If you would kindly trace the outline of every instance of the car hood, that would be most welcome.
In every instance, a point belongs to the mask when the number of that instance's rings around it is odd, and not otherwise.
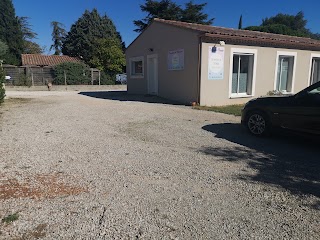
[[[260,105],[279,104],[283,103],[287,103],[293,99],[294,95],[278,95],[276,96],[269,96],[261,97],[254,99],[250,101],[249,101],[247,105],[252,105],[252,104],[256,105],[256,104]]]

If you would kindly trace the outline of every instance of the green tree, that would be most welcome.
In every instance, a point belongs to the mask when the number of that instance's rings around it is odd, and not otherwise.
[[[140,5],[140,8],[142,12],[147,13],[147,16],[141,20],[134,20],[134,24],[138,28],[133,31],[139,32],[142,32],[151,22],[154,18],[160,18],[170,20],[179,20],[181,17],[181,10],[180,6],[170,0],[163,0],[159,1],[151,0],[146,0],[145,4],[144,5]]]
[[[214,22],[214,18],[208,19],[208,15],[203,12],[204,8],[208,3],[198,4],[194,4],[192,0],[186,3],[184,8],[183,8],[170,0],[163,0],[159,1],[153,0],[146,0],[145,4],[140,6],[141,11],[147,14],[147,16],[140,20],[135,20],[134,25],[138,28],[133,31],[141,32],[151,23],[154,18],[159,18],[169,20],[183,21],[186,22],[203,24],[210,25]]]
[[[208,19],[208,14],[203,13],[204,8],[207,4],[208,3],[198,4],[194,4],[193,1],[190,1],[185,4],[185,9],[181,9],[181,18],[178,20],[185,22],[202,24],[207,25],[212,25],[214,20],[214,18]]]
[[[32,40],[36,39],[38,35],[37,33],[33,31],[32,26],[29,22],[30,17],[18,17],[18,21],[23,35],[23,53],[26,54],[40,54],[43,52],[41,47],[36,42],[32,41]]]
[[[36,33],[32,30],[32,26],[29,22],[30,17],[16,17],[18,18],[18,22],[20,26],[23,35],[23,39],[26,40],[32,40],[36,38],[37,38],[38,34]]]
[[[4,57],[8,51],[8,45],[2,41],[0,39],[0,61],[3,60]]]
[[[50,48],[50,52],[53,48],[55,51],[54,55],[61,55],[63,43],[66,37],[67,33],[65,29],[65,26],[61,23],[56,21],[52,21],[51,24],[51,25],[53,29],[51,36],[52,34],[52,39],[53,43]]]
[[[121,42],[118,39],[114,38],[107,38],[105,39],[98,39],[96,45],[97,47],[95,48],[93,53],[94,55],[93,59],[90,61],[91,65],[96,66],[98,69],[103,71],[107,73],[111,76],[112,76],[123,71],[123,67],[124,67],[126,63],[125,56],[122,50]]]
[[[266,32],[280,34],[296,36],[303,37],[310,37],[315,38],[319,37],[318,34],[313,34],[310,30],[306,28],[307,22],[307,21],[304,17],[304,16],[303,12],[299,12],[295,15],[291,15],[285,14],[280,13],[275,16],[268,18],[266,18],[262,20],[262,24],[259,26],[252,26],[245,28],[248,30]]]
[[[0,3],[0,39],[8,45],[9,50],[5,56],[4,59],[6,63],[11,64],[19,65],[21,61],[21,54],[23,50],[23,33],[22,33],[18,18],[16,16],[14,7],[11,0],[1,0]]]
[[[71,27],[70,31],[67,35],[65,41],[64,41],[62,50],[63,54],[76,57],[83,59],[89,65],[94,56],[94,52],[98,42],[97,39],[115,38],[119,39],[119,34],[116,30],[115,26],[111,19],[105,15],[101,17],[96,8],[91,11],[86,10],[84,13]]]
[[[24,42],[24,49],[23,53],[26,54],[42,54],[43,52],[43,48],[38,44],[34,42],[30,41],[25,40],[27,41]]]
[[[242,15],[241,15],[239,20],[238,29],[242,29]]]

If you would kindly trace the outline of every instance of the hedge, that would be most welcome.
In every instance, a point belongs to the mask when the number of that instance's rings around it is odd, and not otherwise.
[[[53,84],[60,85],[64,85],[65,83],[65,76],[66,78],[67,85],[86,85],[90,83],[91,83],[90,68],[86,65],[79,63],[63,63],[54,67],[54,73],[55,77],[53,83]]]

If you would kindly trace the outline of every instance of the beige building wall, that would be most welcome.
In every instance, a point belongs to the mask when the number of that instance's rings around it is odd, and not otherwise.
[[[208,70],[209,46],[214,46],[216,43],[202,43],[202,56],[201,73],[200,96],[200,105],[208,106],[238,104],[244,103],[250,100],[250,99],[266,95],[268,91],[275,90],[277,52],[283,52],[296,54],[295,62],[296,66],[294,74],[293,92],[296,93],[309,85],[311,64],[311,54],[320,54],[320,52],[301,50],[273,48],[250,46],[230,45],[225,45],[224,68],[224,76],[223,80],[208,80]],[[256,50],[256,74],[253,92],[253,96],[249,97],[238,97],[234,98],[230,97],[230,80],[231,82],[230,76],[232,69],[230,59],[232,58],[231,53],[231,48],[242,49]],[[220,47],[220,44],[216,44],[217,47]]]
[[[198,85],[198,77],[199,73],[198,69],[199,49],[199,40],[198,33],[190,30],[183,29],[157,22],[153,22],[129,47],[126,52],[128,84],[128,93],[133,94],[148,94],[147,56],[157,54],[158,58],[158,95],[165,98],[178,101],[184,103],[188,103],[197,100],[199,90]],[[184,49],[184,70],[172,71],[168,71],[168,51]],[[144,62],[144,77],[140,78],[132,78],[130,75],[130,58],[140,57],[143,56]],[[153,48],[153,52],[149,50]]]

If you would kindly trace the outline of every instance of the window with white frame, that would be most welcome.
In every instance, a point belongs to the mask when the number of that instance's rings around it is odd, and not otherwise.
[[[311,64],[311,68],[310,85],[311,85],[315,83],[320,81],[320,57],[313,57],[312,60]]]
[[[257,52],[256,50],[248,49],[239,49],[233,50],[231,52],[232,65],[231,63],[232,69],[231,76],[231,97],[248,96],[252,96],[254,87],[255,75],[255,64]]]
[[[145,58],[141,57],[130,58],[130,76],[133,78],[143,78],[144,74],[144,59]]]
[[[295,68],[295,62],[296,54],[294,53],[278,53],[277,60],[277,68],[276,77],[275,90],[286,93],[287,91],[288,93],[293,92],[293,89],[294,76]]]

